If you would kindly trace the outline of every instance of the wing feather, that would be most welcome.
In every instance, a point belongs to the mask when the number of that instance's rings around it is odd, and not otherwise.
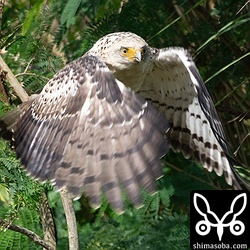
[[[101,205],[101,196],[103,192],[111,204],[118,212],[123,210],[121,186],[123,187],[134,204],[139,205],[140,201],[140,189],[144,188],[149,191],[155,191],[155,180],[161,176],[160,158],[168,151],[168,143],[164,138],[164,134],[170,126],[163,114],[117,80],[114,77],[105,64],[96,57],[92,56],[84,56],[72,62],[54,76],[35,99],[27,110],[21,116],[15,127],[14,134],[17,156],[21,158],[21,162],[32,176],[42,181],[49,179],[59,189],[65,187],[76,197],[80,197],[82,189],[96,208]]]
[[[224,172],[225,179],[229,185],[234,184],[236,188],[240,188],[230,157],[222,125],[216,111],[213,103],[198,71],[190,55],[183,49],[178,47],[155,50],[154,52],[152,69],[146,78],[139,92],[139,94],[147,100],[152,102],[157,107],[164,112],[171,125],[169,136],[171,147],[176,151],[181,151],[187,158],[193,155],[204,167],[210,171],[214,169],[217,174],[221,176]]]

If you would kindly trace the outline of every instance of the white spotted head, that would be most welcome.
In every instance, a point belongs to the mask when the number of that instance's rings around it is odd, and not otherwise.
[[[98,57],[105,63],[114,74],[117,79],[121,81],[126,85],[136,90],[140,87],[146,75],[151,63],[151,49],[145,41],[139,36],[133,33],[129,32],[115,32],[107,35],[98,40],[94,45],[87,53]]]

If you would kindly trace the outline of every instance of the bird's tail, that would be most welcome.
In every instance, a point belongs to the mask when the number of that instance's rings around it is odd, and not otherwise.
[[[2,139],[11,140],[12,138],[12,134],[13,128],[18,120],[22,111],[22,108],[19,106],[14,109],[10,111],[0,118],[0,137],[4,138]]]
[[[21,104],[12,110],[8,112],[3,116],[0,119],[0,137],[7,140],[12,140],[13,129],[21,114],[24,110],[28,109],[31,103],[37,95],[32,95],[30,99],[30,100]]]

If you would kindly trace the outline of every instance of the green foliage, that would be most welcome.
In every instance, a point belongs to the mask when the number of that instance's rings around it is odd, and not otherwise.
[[[4,149],[0,151],[0,173],[1,171],[0,180],[0,184],[4,185],[8,189],[9,197],[6,205],[8,205],[9,209],[8,211],[15,216],[18,212],[21,207],[27,207],[32,209],[36,209],[39,203],[40,195],[43,189],[39,183],[28,177],[25,173],[20,167],[19,161],[16,158],[15,154],[10,148],[9,143],[3,142],[1,139],[1,148]],[[6,204],[1,204],[4,206]]]
[[[172,249],[188,248],[189,240],[188,217],[185,215],[181,215],[171,211],[170,206],[170,201],[174,192],[173,187],[161,182],[158,187],[163,187],[159,192],[151,196],[145,193],[144,198],[145,202],[143,207],[139,209],[133,208],[127,200],[125,213],[121,215],[117,215],[109,208],[105,202],[99,210],[91,212],[95,217],[94,221],[88,223],[80,221],[80,216],[85,212],[79,208],[79,201],[75,202],[78,220],[79,224],[78,228],[79,232],[80,249],[165,249],[168,244]],[[49,196],[50,203],[54,211],[58,230],[58,242],[57,249],[64,249],[68,243],[67,236],[67,229],[65,219],[62,210],[62,204],[59,195],[50,191]]]
[[[189,245],[189,233],[187,217],[175,214],[170,216],[171,215],[164,214],[161,220],[151,220],[147,219],[147,223],[142,223],[142,218],[132,217],[124,213],[119,219],[119,221],[107,221],[100,223],[96,223],[93,225],[86,225],[83,230],[80,230],[80,238],[83,249],[149,249],[166,249],[166,245],[170,249],[188,249]],[[88,241],[87,244],[82,242],[84,239]],[[94,227],[94,234],[93,230]]]
[[[42,235],[40,220],[38,209],[41,195],[43,189],[42,185],[27,176],[24,171],[20,168],[20,164],[10,146],[10,144],[0,139],[0,211],[0,219],[4,219],[10,223],[14,223],[30,230],[38,234]],[[29,239],[25,236],[17,232],[11,231],[4,227],[0,227],[0,249],[35,249],[43,249],[36,245]]]
[[[0,46],[3,50],[2,56],[29,94],[35,93],[41,89],[54,74],[68,62],[80,56],[90,48],[96,40],[108,33],[119,31],[131,31],[145,38],[151,46],[159,47],[174,46],[181,46],[189,49],[194,57],[198,67],[213,99],[217,104],[217,108],[233,151],[237,150],[238,159],[250,166],[250,122],[249,109],[250,105],[249,64],[250,38],[249,27],[250,17],[245,9],[236,15],[237,11],[244,5],[245,0],[236,0],[215,1],[215,7],[209,7],[210,1],[203,0],[197,1],[177,0],[175,5],[170,1],[163,0],[103,1],[74,0],[62,1],[18,1],[10,0],[4,8],[1,31]],[[152,196],[144,194],[144,206],[138,210],[132,207],[127,200],[126,205],[126,212],[120,216],[116,215],[105,201],[99,210],[93,212],[85,198],[74,203],[77,216],[81,249],[188,249],[189,228],[189,195],[192,190],[199,189],[229,188],[224,180],[213,174],[206,172],[196,163],[170,151],[163,161],[165,176],[158,181],[160,191]],[[41,235],[37,209],[42,186],[25,175],[8,143],[0,141],[0,218],[12,220],[20,218],[15,222]],[[66,223],[59,195],[52,191],[48,194],[50,203],[53,210],[57,227],[58,249],[66,249],[68,244]],[[0,249],[38,249],[25,237],[8,230],[0,232]],[[0,116],[12,108],[0,103]],[[9,88],[14,104],[19,104],[19,100]],[[12,245],[6,245],[8,239]]]
[[[0,227],[0,250],[13,249],[26,249],[24,250],[42,249],[42,247],[38,246],[27,237],[22,234],[7,229],[3,227]],[[40,220],[40,219],[37,212],[33,210],[31,210],[27,208],[23,208],[19,210],[18,214],[18,218],[13,221],[16,225],[21,225],[21,226],[39,234],[40,233],[41,235],[41,228],[39,224]],[[0,212],[0,217],[4,216],[3,212],[5,211],[1,209]]]
[[[42,0],[38,0],[40,1],[36,1],[35,5],[31,8],[26,17],[23,23],[22,28],[22,35],[25,35],[28,31],[29,30],[32,23],[34,19],[38,19],[40,11],[44,3],[44,1]]]
[[[82,1],[80,0],[76,0],[78,1],[68,1],[64,9],[63,10],[61,17],[61,21],[62,25],[66,23],[66,27],[68,28],[72,25],[75,24],[76,19],[75,16],[77,10]]]

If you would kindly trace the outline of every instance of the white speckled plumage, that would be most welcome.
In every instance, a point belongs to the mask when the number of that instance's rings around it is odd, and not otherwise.
[[[151,48],[143,39],[136,35],[129,32],[118,33],[110,34],[100,39],[88,53],[98,56],[107,64],[112,71],[115,77],[134,90],[145,99],[148,100],[165,114],[171,126],[171,128],[168,134],[171,146],[176,151],[181,151],[187,159],[192,156],[206,168],[210,171],[214,170],[220,177],[224,172],[227,183],[230,185],[234,184],[239,187],[231,164],[224,133],[213,103],[191,56],[185,49],[177,47],[158,49]],[[121,47],[132,47],[139,51],[142,47],[147,49],[139,63],[135,61],[125,66],[123,71],[121,64],[123,62],[120,58],[119,52]],[[127,70],[128,74],[123,72]]]

